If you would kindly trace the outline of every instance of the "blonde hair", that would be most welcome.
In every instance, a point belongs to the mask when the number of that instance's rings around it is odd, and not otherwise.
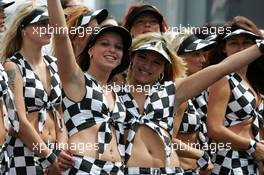
[[[170,57],[171,59],[171,64],[167,63],[167,64],[164,71],[164,79],[165,81],[174,80],[177,78],[186,76],[185,75],[185,73],[186,69],[185,64],[181,58],[179,58],[174,52],[173,53],[169,47],[167,42],[162,34],[154,32],[152,33],[153,32],[139,35],[133,39],[132,46],[132,50],[141,46],[141,45],[151,43],[156,41],[160,42],[164,42],[165,50]],[[133,57],[133,50],[132,53],[131,57]],[[166,76],[167,73],[167,78]]]
[[[6,60],[14,55],[14,53],[20,50],[22,45],[22,34],[20,25],[24,18],[29,15],[32,11],[38,8],[35,2],[27,2],[18,7],[15,12],[16,12],[10,20],[10,24],[8,26],[7,30],[4,32],[2,40],[2,45],[0,53],[1,63],[5,62]]]
[[[185,30],[183,33],[183,31],[181,32],[166,32],[164,35],[164,37],[167,43],[168,43],[168,47],[176,54],[177,54],[179,48],[182,42],[187,38],[192,35],[194,34],[190,31]]]

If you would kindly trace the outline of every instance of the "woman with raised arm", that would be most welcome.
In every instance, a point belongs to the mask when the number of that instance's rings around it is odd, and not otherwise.
[[[190,31],[178,33],[174,32],[169,32],[165,34],[165,37],[170,46],[171,49],[186,62],[187,66],[186,74],[189,76],[203,69],[203,66],[206,60],[203,54],[206,51],[211,49],[215,44],[215,42],[204,39],[200,39]],[[191,99],[189,99],[184,105],[184,114],[179,113],[176,115],[183,115],[181,124],[179,130],[177,134],[177,139],[186,144],[198,149],[207,153],[209,148],[207,136],[207,132],[206,125],[202,119],[203,116],[200,116],[200,113],[198,112]],[[211,172],[207,171],[202,171],[207,169],[208,164],[211,165],[210,170],[213,167],[210,161],[202,167],[197,166],[197,160],[193,159],[183,156],[178,152],[181,166],[184,170],[186,174],[200,174],[198,173],[207,174]]]
[[[180,167],[177,155],[173,150],[173,146],[176,141],[172,138],[172,134],[177,135],[178,129],[182,119],[174,117],[177,109],[181,103],[193,97],[226,74],[246,65],[259,57],[264,51],[263,42],[257,46],[255,45],[244,51],[231,56],[221,63],[206,68],[185,78],[180,78],[184,69],[183,63],[169,49],[163,37],[157,33],[149,33],[137,37],[133,40],[131,58],[131,62],[129,70],[128,84],[119,94],[127,110],[125,125],[126,147],[126,153],[125,160],[126,166],[125,173],[133,175],[138,174],[152,174],[156,173],[165,174],[183,174],[183,170]],[[206,158],[198,151],[194,158],[201,157],[198,161],[201,165],[206,162],[203,158]],[[255,152],[262,153],[264,150],[264,144],[257,148]],[[264,158],[263,154],[260,154],[261,158]]]
[[[56,62],[56,58],[46,55],[42,55],[41,49],[44,45],[49,43],[51,36],[43,31],[47,32],[48,20],[47,9],[36,6],[31,1],[22,5],[17,9],[10,26],[7,30],[4,36],[4,42],[1,52],[4,66],[9,78],[9,86],[14,94],[14,100],[17,111],[19,115],[19,124],[20,128],[18,132],[11,130],[5,144],[5,149],[9,158],[9,164],[6,166],[5,173],[14,174],[27,174],[38,175],[47,173],[50,174],[59,174],[57,159],[58,150],[61,144],[67,143],[67,133],[65,128],[61,111],[61,86]]]
[[[119,97],[111,89],[108,85],[108,81],[110,74],[118,73],[124,70],[128,65],[128,49],[131,44],[131,37],[129,33],[125,28],[116,26],[107,26],[102,28],[91,35],[91,38],[87,44],[83,53],[80,58],[84,61],[80,66],[77,64],[68,33],[54,33],[55,53],[58,59],[59,74],[61,78],[64,92],[63,99],[63,108],[66,126],[69,134],[69,145],[76,145],[69,150],[73,157],[68,154],[63,154],[59,160],[62,169],[66,170],[64,174],[89,174],[96,175],[103,174],[120,175],[124,174],[123,169],[124,145],[123,128],[123,124],[125,117],[125,108],[120,102]],[[51,26],[67,28],[62,8],[60,4],[59,0],[48,0],[48,6]],[[72,165],[68,170],[67,165]],[[87,145],[81,148],[80,145]]]
[[[257,74],[259,67],[250,65],[246,65],[233,71],[212,85],[209,89],[208,106],[207,123],[209,136],[217,143],[224,143],[224,145],[228,145],[228,147],[219,148],[213,157],[214,167],[212,174],[259,174],[258,169],[259,160],[263,160],[263,151],[259,152],[263,146],[263,120],[264,111],[263,104],[263,99],[264,87],[259,85],[257,81],[263,81],[263,78],[258,78],[259,74]],[[217,39],[218,43],[215,49],[213,49],[211,57],[209,59],[211,64],[216,64],[227,59],[226,57],[233,56],[240,52],[244,52],[254,45],[259,37],[258,35],[235,25],[228,25],[229,29],[223,35],[219,35]]]

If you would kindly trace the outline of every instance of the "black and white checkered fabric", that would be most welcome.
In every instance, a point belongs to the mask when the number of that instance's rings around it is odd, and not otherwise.
[[[180,55],[185,53],[189,53],[201,50],[203,50],[205,51],[213,47],[215,43],[215,41],[214,41],[203,39],[198,38],[196,35],[192,35],[188,37],[180,44],[177,54]]]
[[[237,73],[233,73],[226,76],[229,82],[231,90],[231,94],[229,100],[226,111],[226,117],[225,115],[224,125],[227,127],[232,126],[247,120],[252,117],[253,118],[252,127],[252,131],[254,138],[254,140],[258,141],[260,140],[259,129],[260,125],[263,125],[263,112],[264,114],[263,105],[263,99],[259,106],[257,106],[256,99],[253,93],[246,83],[242,79]],[[213,174],[258,174],[257,169],[257,163],[251,155],[248,155],[246,151],[239,151],[222,149],[217,151],[213,158],[214,165]]]
[[[128,175],[183,175],[184,173],[183,169],[178,167],[173,167],[157,168],[151,168],[135,167],[125,167],[125,174]]]
[[[187,105],[187,107],[184,113],[183,117],[179,130],[180,133],[191,133],[198,132],[198,130],[200,126],[201,123],[199,114],[192,103],[192,101],[190,100],[188,100]]]
[[[42,21],[47,20],[49,18],[48,13],[48,11],[44,11],[43,13],[38,15],[30,22],[31,24]]]
[[[197,170],[190,169],[186,169],[186,171],[184,168],[184,175],[199,175],[199,171]]]
[[[165,150],[165,157],[167,161],[170,156],[171,152],[171,138],[173,130],[174,109],[175,93],[175,85],[173,81],[168,81],[162,85],[156,84],[151,88],[144,105],[144,114],[140,114],[140,110],[132,96],[129,92],[129,88],[123,88],[126,89],[117,93],[121,98],[127,110],[125,125],[125,128],[129,130],[125,148],[126,148],[125,162],[127,162],[131,155],[134,140],[137,129],[140,125],[144,125],[150,128],[159,135],[164,144]]]
[[[8,175],[44,175],[44,173],[45,169],[41,166],[40,161],[40,160],[45,159],[39,157],[33,152],[18,138],[8,135],[8,136],[3,147],[3,150],[0,155],[4,157],[1,161],[2,170],[1,168],[3,174]],[[56,150],[56,148],[50,148],[53,149],[54,154],[58,155],[60,151]],[[36,148],[37,145],[33,145],[33,149],[37,149]],[[46,145],[50,147],[55,144],[50,144],[52,145]]]
[[[19,131],[19,120],[18,115],[15,108],[13,99],[13,95],[11,91],[8,86],[8,78],[6,73],[4,70],[4,69],[0,63],[0,101],[3,101],[7,109],[8,117],[10,123],[13,129],[17,132]]]
[[[11,56],[11,61],[17,64],[19,68],[22,75],[23,83],[24,100],[25,104],[26,112],[28,113],[32,112],[39,111],[39,124],[38,128],[40,132],[43,130],[45,124],[46,118],[46,110],[52,110],[54,114],[59,128],[62,128],[61,123],[61,117],[56,109],[56,107],[60,105],[62,100],[61,95],[61,85],[56,62],[55,58],[48,56],[44,56],[44,60],[50,73],[51,79],[51,88],[49,96],[44,88],[42,83],[38,77],[33,71],[26,59],[20,53],[16,53],[12,58]]]
[[[111,127],[115,128],[116,132],[116,137],[118,141],[118,146],[121,156],[124,157],[125,148],[124,147],[124,132],[123,125],[125,118],[126,113],[124,107],[117,96],[114,109],[111,113],[107,106],[107,100],[103,94],[103,89],[93,77],[87,73],[84,73],[86,88],[86,93],[84,98],[79,102],[74,102],[68,98],[64,94],[62,106],[64,113],[64,117],[69,136],[71,136],[79,132],[84,129],[91,127],[97,124],[100,124],[98,135],[99,153],[99,160],[101,157],[112,138],[112,134]]]
[[[253,116],[253,134],[255,138],[255,139],[259,141],[259,130],[260,122],[263,121],[263,112],[264,114],[263,99],[259,106],[255,106],[257,105],[256,99],[253,93],[249,87],[248,86],[241,78],[237,73],[233,73],[227,76],[226,76],[230,84],[230,86],[232,93],[227,106],[226,115],[224,123],[226,127],[234,125],[246,120],[252,116]]]
[[[107,15],[108,15],[108,11],[105,9],[99,9],[101,10],[96,10],[92,12],[87,13],[80,17],[77,23],[77,27],[85,26],[86,25],[90,23],[92,19],[93,20],[95,17],[97,20],[98,24],[99,24],[106,19]]]
[[[5,144],[3,153],[1,153],[5,155],[5,158],[1,163],[4,168],[3,169],[3,174],[10,175],[26,175],[30,174],[31,175],[35,175],[44,174],[44,172],[42,168],[38,162],[38,158],[20,139],[12,137],[13,136],[8,136]]]
[[[201,118],[201,117],[198,112],[194,105],[193,106],[192,100],[188,100],[188,104],[183,116],[183,117],[179,130],[180,133],[197,133],[197,138],[200,144],[202,145],[206,144],[207,141],[208,143],[208,138],[206,125]]]
[[[209,146],[212,140],[208,137],[208,133],[206,123],[207,115],[207,111],[208,105],[207,107],[209,93],[208,90],[204,90],[201,94],[193,98],[192,97],[192,102],[194,106],[199,114],[201,124],[199,129],[200,131],[199,138],[200,144],[205,144],[206,142]]]
[[[73,158],[74,162],[74,166],[61,174],[66,175],[124,175],[124,164],[123,166],[122,162],[113,162],[100,160],[89,157],[74,155]]]
[[[209,93],[208,95],[208,90],[204,90],[201,94],[193,98],[192,97],[192,102],[200,116],[202,120],[202,121],[206,123],[207,110],[208,106],[207,105],[208,99]]]
[[[214,175],[227,175],[231,174],[236,175],[257,175],[259,174],[258,169],[258,162],[255,160],[244,151],[240,151],[230,150],[221,149],[216,152],[217,153],[213,155],[212,161],[214,165],[214,167],[211,174]]]

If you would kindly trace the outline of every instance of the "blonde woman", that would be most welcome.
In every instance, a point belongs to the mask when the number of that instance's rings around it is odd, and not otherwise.
[[[41,48],[50,42],[50,34],[37,33],[46,28],[49,22],[46,9],[35,6],[31,1],[22,5],[17,9],[9,27],[5,34],[4,41],[2,48],[2,56],[5,69],[9,77],[9,86],[14,94],[14,99],[17,111],[19,115],[19,132],[15,132],[14,130],[10,130],[5,149],[8,155],[10,164],[6,168],[6,173],[13,174],[28,174],[37,175],[46,173],[51,174],[59,174],[56,154],[59,153],[56,146],[67,142],[67,135],[61,111],[61,86],[57,68],[56,59],[47,55],[42,55]]]
[[[165,174],[184,174],[180,166],[176,152],[172,150],[173,144],[176,140],[172,138],[173,133],[177,136],[178,128],[181,122],[180,118],[175,117],[176,110],[182,102],[197,95],[211,84],[224,75],[257,59],[263,52],[263,44],[260,44],[260,49],[255,45],[244,51],[227,58],[225,61],[213,66],[204,69],[185,78],[180,78],[184,69],[182,61],[171,52],[167,46],[166,42],[161,34],[155,33],[149,33],[137,37],[133,41],[132,48],[131,61],[128,79],[129,86],[119,93],[127,110],[125,125],[126,131],[126,154],[125,161],[126,165],[125,174],[152,174],[156,173]],[[264,149],[264,145],[255,150],[260,154]],[[196,157],[202,157],[202,154],[198,152]],[[136,87],[132,89],[129,87]]]

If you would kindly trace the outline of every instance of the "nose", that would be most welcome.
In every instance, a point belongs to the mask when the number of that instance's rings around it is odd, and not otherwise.
[[[149,70],[151,67],[151,63],[149,61],[145,61],[143,64],[143,66],[145,70]]]

